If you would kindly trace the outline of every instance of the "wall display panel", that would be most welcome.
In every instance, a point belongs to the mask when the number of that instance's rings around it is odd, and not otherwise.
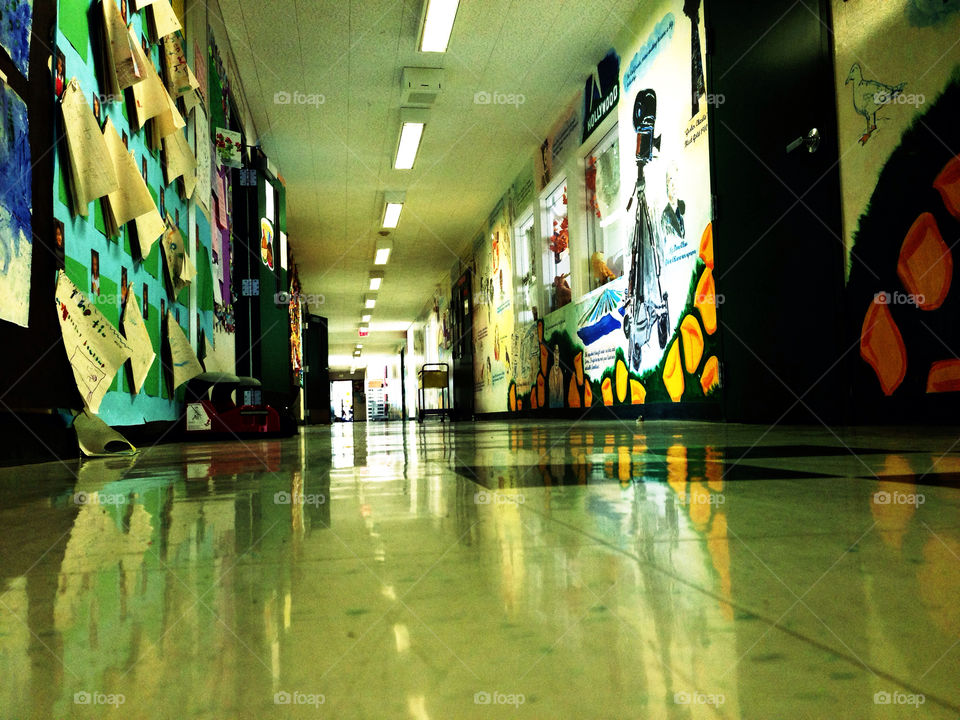
[[[850,339],[860,350],[853,372],[855,414],[873,417],[882,408],[906,414],[929,411],[942,418],[955,418],[956,392],[960,391],[960,299],[953,285],[955,245],[960,237],[960,129],[956,119],[960,109],[960,3],[892,2],[880,6],[856,0],[847,3],[833,2],[840,157]]]
[[[54,216],[63,238],[65,274],[84,292],[114,327],[122,326],[123,299],[129,287],[134,289],[152,348],[159,356],[166,341],[163,316],[169,310],[193,344],[214,336],[213,285],[211,262],[212,229],[204,214],[190,205],[199,199],[192,170],[197,147],[210,147],[209,131],[203,131],[204,123],[197,122],[193,142],[187,143],[185,123],[198,111],[169,96],[163,81],[159,86],[166,111],[140,128],[135,120],[134,97],[147,97],[132,90],[117,95],[114,76],[105,71],[106,60],[101,62],[104,17],[111,18],[112,7],[81,0],[66,0],[60,4],[54,56],[54,88],[60,96],[74,78],[83,90],[83,97],[100,129],[107,129],[114,169],[136,169],[137,178],[128,178],[121,191],[142,180],[147,191],[132,206],[124,196],[96,199],[86,205],[87,215],[76,212],[72,156],[66,147],[59,148],[54,161]],[[151,365],[137,393],[128,372],[120,372],[101,402],[98,414],[110,425],[130,425],[159,420],[174,420],[180,411],[158,361]],[[104,0],[115,5],[122,19],[129,23],[130,52],[150,64],[162,81],[167,75],[162,48],[150,40],[146,9],[137,12],[126,1]],[[156,231],[158,241],[166,221],[184,243],[184,266],[191,268],[190,279],[197,292],[182,291],[174,295],[170,285],[168,263],[160,242],[150,242],[147,236]],[[157,208],[149,222],[146,215],[128,223],[129,207],[141,209],[146,202]],[[175,177],[165,177],[164,167],[172,163],[185,169]],[[130,153],[130,167],[121,153]],[[177,158],[167,157],[176,150]]]
[[[489,351],[490,328],[485,313],[495,307],[481,281],[474,317],[478,383],[475,394],[478,412],[574,410],[598,406],[616,407],[682,403],[717,404],[721,379],[717,308],[722,299],[717,290],[714,267],[707,117],[708,94],[703,72],[703,21],[690,2],[662,0],[636,17],[627,40],[615,48],[620,60],[620,87],[615,91],[606,82],[602,96],[619,99],[609,112],[617,117],[613,138],[596,133],[588,137],[585,156],[587,202],[605,218],[619,218],[603,227],[603,263],[611,272],[599,274],[595,289],[580,297],[556,297],[571,291],[560,282],[553,286],[554,311],[511,327],[510,362],[499,375]],[[535,159],[537,186],[562,193],[554,150],[573,125],[562,118],[546,143]],[[569,253],[573,262],[589,263],[592,272],[598,246],[558,248],[550,216],[551,224],[543,229],[542,257],[559,249]],[[485,242],[474,255],[480,281],[492,271],[492,248]],[[590,185],[590,158],[595,156],[597,177],[603,157],[603,182]],[[553,276],[540,280],[545,287],[555,280]]]

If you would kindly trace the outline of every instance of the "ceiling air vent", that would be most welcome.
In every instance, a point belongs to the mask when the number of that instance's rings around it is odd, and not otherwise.
[[[402,92],[401,107],[431,107],[436,101],[442,90],[443,71],[441,69],[427,68],[405,67],[402,73]]]

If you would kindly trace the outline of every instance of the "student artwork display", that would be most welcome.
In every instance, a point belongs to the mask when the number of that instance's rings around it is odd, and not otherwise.
[[[32,258],[32,169],[26,104],[12,89],[0,81],[0,194],[0,318],[24,327],[28,327]]]
[[[29,77],[29,58],[33,13],[33,0],[1,0],[0,5],[0,44],[7,52],[19,70],[25,77]]]
[[[133,157],[124,145],[111,120],[109,118],[104,126],[103,136],[112,165],[118,179],[118,188],[108,194],[104,203],[108,237],[118,237],[122,226],[135,219],[156,211],[156,207]]]
[[[132,354],[132,349],[123,336],[106,318],[88,297],[60,270],[58,274],[55,299],[65,350],[86,408],[96,414],[117,372]]]

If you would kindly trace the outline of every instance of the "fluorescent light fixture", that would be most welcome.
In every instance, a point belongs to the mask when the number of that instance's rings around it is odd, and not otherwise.
[[[363,345],[359,343],[356,346],[356,350],[361,350],[363,347]]]
[[[459,0],[425,0],[425,10],[420,37],[419,48],[420,52],[434,52],[441,53],[446,52],[458,9]]]
[[[385,208],[381,226],[386,229],[394,229],[398,226],[400,217],[405,199],[405,192],[387,192],[384,194]]]
[[[389,260],[393,245],[391,241],[386,239],[378,239],[376,246],[376,252],[374,261],[375,265],[385,265]]]
[[[371,314],[363,314],[361,318],[361,323],[367,324],[371,322],[372,316]]]
[[[383,272],[371,272],[370,274],[369,289],[372,291],[379,291],[381,287],[383,280]]]
[[[373,309],[376,304],[376,297],[372,295],[365,295],[365,309]]]
[[[395,169],[404,170],[411,170],[415,163],[428,114],[427,110],[403,108],[401,112],[401,130],[394,165]]]

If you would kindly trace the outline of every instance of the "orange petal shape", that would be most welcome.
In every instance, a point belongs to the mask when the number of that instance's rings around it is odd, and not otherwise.
[[[543,374],[538,374],[537,381],[537,398],[539,407],[545,407],[545,379]]]
[[[692,374],[696,372],[703,355],[704,345],[704,338],[698,320],[692,315],[687,315],[681,323],[681,331],[680,335],[683,343],[683,352],[685,365],[687,372]]]
[[[699,312],[702,319],[704,328],[708,334],[712,335],[717,330],[716,296],[715,283],[712,274],[712,270],[708,268],[704,272],[701,277],[696,289],[695,300],[695,307]]]
[[[576,377],[571,377],[568,390],[568,397],[567,399],[568,407],[573,408],[581,408],[581,402],[579,390],[576,381]]]
[[[574,366],[576,381],[577,385],[582,386],[584,382],[583,367],[583,353],[581,352],[574,357]]]
[[[719,385],[720,381],[719,372],[719,362],[717,356],[711,356],[705,363],[703,372],[700,380],[701,388],[706,396],[709,392]]]
[[[960,360],[952,359],[933,362],[928,374],[926,393],[956,392],[960,391]]]
[[[603,401],[605,406],[613,406],[613,395],[611,383],[611,379],[609,377],[603,379],[601,386]]]
[[[673,402],[679,402],[682,397],[685,388],[682,364],[680,358],[680,349],[679,340],[675,340],[672,344],[667,356],[664,366],[663,373],[663,382]]]
[[[516,412],[517,408],[516,385],[511,383],[509,390],[509,407],[512,412]]]
[[[540,345],[540,370],[543,375],[547,375],[548,357],[548,351],[546,346],[542,342]]]
[[[939,192],[948,211],[955,217],[960,219],[960,154],[950,160],[933,183],[933,187]]]
[[[907,355],[902,336],[886,304],[876,298],[867,310],[862,328],[860,347],[861,356],[874,370],[885,395],[891,395],[903,381],[907,370]]]
[[[592,407],[592,388],[591,384],[588,380],[585,385],[584,392],[584,407]]]
[[[643,385],[638,380],[630,379],[631,395],[631,404],[644,404],[645,401],[646,391]]]
[[[712,223],[708,223],[703,233],[700,244],[699,252],[699,256],[704,262],[708,268],[713,269],[714,265],[713,238],[712,227]]]
[[[908,292],[916,296],[916,303],[923,310],[934,310],[940,307],[946,298],[951,286],[953,267],[952,254],[943,239],[934,217],[931,213],[923,213],[918,217],[909,230],[901,247],[897,268],[897,273]]]

